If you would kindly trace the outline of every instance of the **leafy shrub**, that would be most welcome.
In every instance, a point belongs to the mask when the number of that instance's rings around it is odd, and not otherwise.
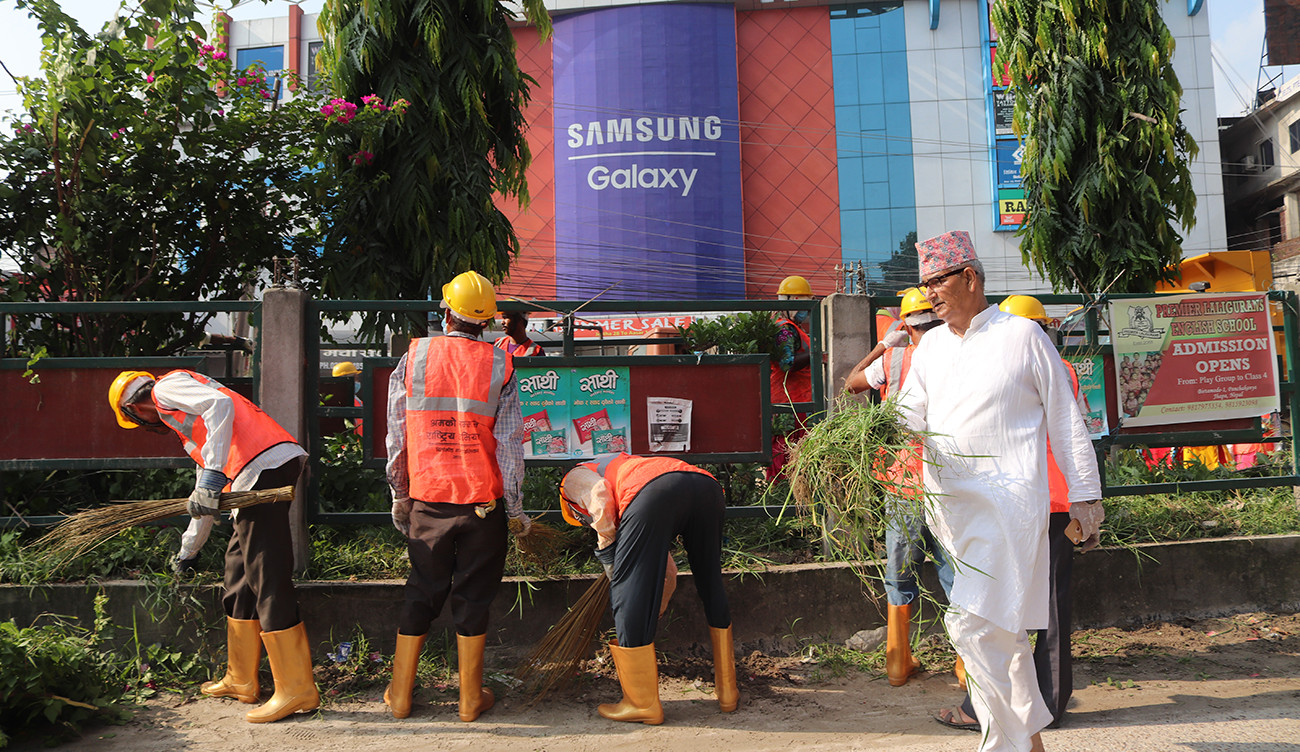
[[[715,348],[720,354],[769,354],[773,361],[777,360],[777,335],[780,327],[768,312],[756,311],[721,316],[715,319],[698,320],[680,330],[687,350],[691,352],[703,352]]]
[[[125,690],[119,669],[111,654],[96,649],[100,634],[107,622],[104,612],[106,597],[101,595],[95,599],[96,629],[89,632],[62,625],[54,625],[20,628],[11,620],[0,623],[0,748],[7,743],[5,735],[41,724],[50,724],[60,734],[74,733],[91,720],[120,720],[124,715],[117,706]]]

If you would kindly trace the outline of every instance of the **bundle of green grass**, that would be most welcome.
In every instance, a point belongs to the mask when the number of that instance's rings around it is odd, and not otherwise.
[[[809,512],[839,558],[853,562],[875,557],[889,520],[901,516],[923,517],[926,500],[919,475],[920,462],[913,462],[909,470],[901,460],[918,453],[922,435],[904,426],[897,402],[891,399],[876,404],[847,399],[841,399],[827,418],[811,426],[793,448],[791,462],[786,468],[793,498],[800,509]]]

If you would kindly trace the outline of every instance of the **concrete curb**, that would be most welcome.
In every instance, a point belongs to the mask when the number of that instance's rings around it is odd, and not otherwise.
[[[1153,621],[1204,617],[1252,611],[1300,612],[1300,534],[1141,545],[1130,549],[1100,549],[1078,557],[1074,569],[1074,628],[1126,627]],[[848,564],[813,564],[772,567],[763,571],[730,573],[727,585],[737,642],[747,650],[784,651],[810,641],[842,641],[855,632],[883,625],[883,610]],[[219,586],[180,585],[180,595],[203,604],[202,625],[196,625],[160,587],[139,581],[107,581],[30,588],[0,584],[0,618],[12,619],[20,626],[48,622],[56,616],[76,618],[85,626],[92,624],[94,594],[106,593],[111,622],[130,631],[133,625],[141,642],[186,647],[223,639]],[[391,652],[402,596],[403,582],[310,581],[297,583],[303,619],[313,640],[322,648],[355,638],[359,629],[377,650]],[[592,576],[544,580],[506,579],[493,607],[491,643],[520,650],[537,642],[591,584]],[[708,631],[689,576],[684,574],[656,641],[662,650],[690,650],[708,643]],[[433,629],[451,629],[446,607]],[[929,567],[922,578],[933,593],[938,587]]]

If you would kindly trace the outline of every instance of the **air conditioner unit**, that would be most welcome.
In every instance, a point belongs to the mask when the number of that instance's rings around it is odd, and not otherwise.
[[[1244,173],[1259,173],[1259,163],[1257,157],[1253,155],[1247,155],[1242,158],[1242,165]]]

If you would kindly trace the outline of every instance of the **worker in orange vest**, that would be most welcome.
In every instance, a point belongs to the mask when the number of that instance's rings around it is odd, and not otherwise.
[[[681,535],[710,630],[714,664],[715,693],[722,712],[735,711],[738,703],[731,618],[721,575],[722,534],[725,508],[724,490],[708,471],[670,457],[641,457],[620,453],[576,466],[565,475],[560,488],[562,514],[568,523],[593,528],[597,535],[596,555],[610,578],[610,598],[617,638],[610,648],[623,694],[621,702],[598,705],[599,714],[614,721],[660,724],[665,720],[658,692],[658,678],[654,639],[658,618],[663,612],[674,587],[676,570],[668,553],[674,539]]]
[[[524,473],[523,423],[511,356],[479,338],[497,312],[494,289],[487,279],[469,270],[442,287],[443,336],[413,339],[391,375],[388,394],[387,477],[393,495],[392,516],[395,527],[407,538],[410,566],[396,640],[392,680],[383,697],[395,718],[409,717],[419,656],[431,624],[449,596],[459,659],[459,718],[471,722],[495,704],[491,690],[482,687],[483,660],[490,606],[499,589],[507,551],[508,515],[518,535],[527,535],[532,523],[522,509],[521,487]]]
[[[886,672],[890,686],[903,686],[920,667],[911,652],[910,620],[920,594],[916,571],[927,551],[935,562],[941,586],[947,591],[953,582],[952,564],[924,522],[923,510],[916,500],[923,475],[919,445],[913,453],[898,460],[887,472],[887,480],[895,489],[885,501],[891,511],[886,529],[887,560],[884,581],[887,604]],[[925,332],[944,323],[933,313],[931,303],[918,288],[909,288],[903,292],[900,312],[903,327],[889,331],[872,351],[852,369],[846,381],[845,389],[854,394],[875,388],[884,399],[904,388],[913,353]]]
[[[811,348],[809,310],[783,311],[777,321],[779,327],[776,344],[777,351],[770,365],[769,383],[771,404],[803,403],[812,401],[810,358]],[[796,414],[795,418],[799,425],[785,432],[774,431],[772,438],[772,462],[765,470],[765,477],[770,483],[778,478],[789,458],[789,447],[798,441],[806,432],[803,422],[803,414]],[[803,276],[794,275],[784,278],[778,287],[778,300],[810,300],[814,297],[809,283]]]
[[[1049,595],[1048,628],[1038,630],[1033,657],[1040,692],[1054,718],[1048,728],[1057,728],[1061,722],[1072,694],[1072,601],[1071,578],[1075,543],[1068,537],[1066,531],[1070,521],[1067,483],[1052,454],[1049,441],[1047,455],[1050,506],[1048,530],[1049,562]],[[1049,334],[1049,319],[1043,306],[1035,297],[1023,295],[1010,295],[999,304],[999,310],[1035,321]],[[978,731],[973,705],[968,694],[961,708],[962,718],[950,710],[946,719],[939,716],[940,723]],[[1079,379],[1073,365],[1063,360],[1070,377],[1076,399],[1079,393]]]
[[[517,311],[510,311],[502,314],[504,336],[496,340],[494,345],[516,357],[522,357],[541,356],[545,354],[541,346],[529,338],[527,329],[528,317],[525,313]]]
[[[292,580],[293,562],[288,500],[246,507],[232,512],[233,531],[225,555],[223,609],[227,617],[228,663],[224,678],[200,686],[204,695],[234,698],[251,705],[259,700],[258,672],[264,644],[274,678],[274,694],[266,704],[244,715],[252,723],[274,722],[295,712],[315,710],[320,698],[314,681],[308,639],[300,614]],[[205,375],[180,369],[157,379],[143,371],[122,371],[109,388],[109,402],[121,427],[131,429],[142,426],[153,432],[175,431],[200,469],[194,490],[189,497],[188,508],[191,517],[216,517],[222,490],[244,491],[296,485],[307,454],[290,434],[252,402]]]

